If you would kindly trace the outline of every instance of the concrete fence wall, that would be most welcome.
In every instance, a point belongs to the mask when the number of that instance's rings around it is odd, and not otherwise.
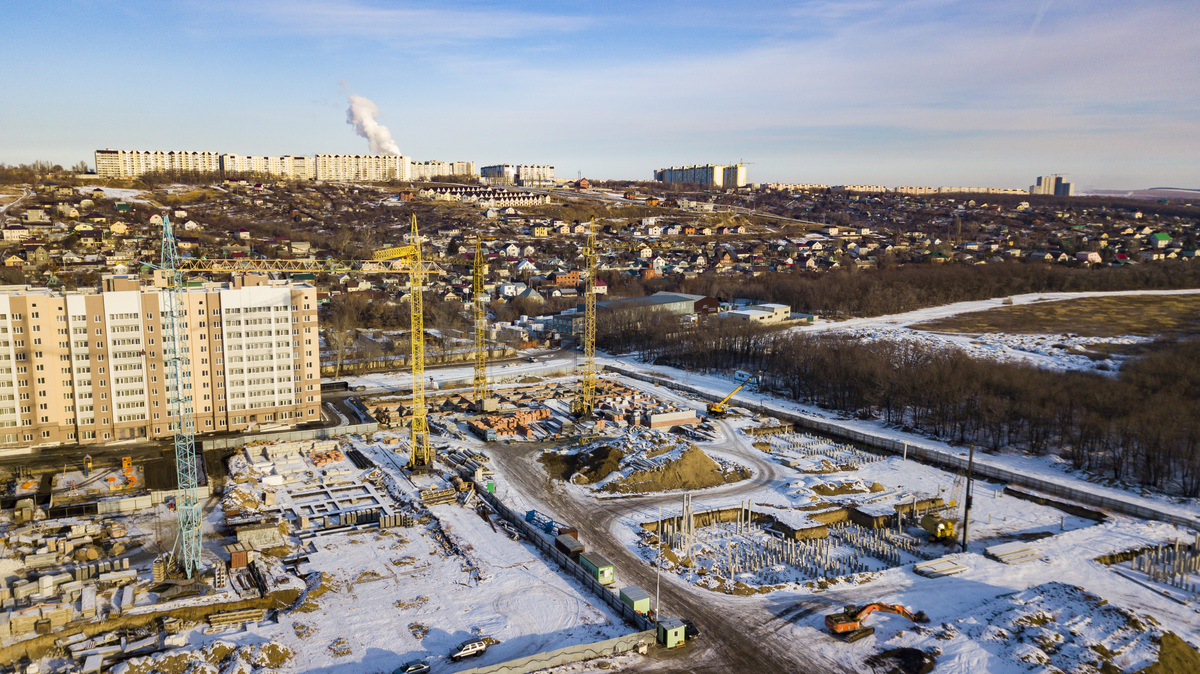
[[[545,652],[493,665],[465,670],[459,674],[524,674],[541,670],[547,668],[577,662],[594,658],[618,655],[636,649],[640,643],[652,644],[656,639],[655,630],[648,630],[589,644],[582,644]]]
[[[1126,499],[1114,498],[1007,469],[987,462],[986,458],[977,456],[973,468],[975,476],[1006,483],[1020,485],[1046,494],[1079,502],[1135,517],[1161,521],[1200,530],[1200,519],[1185,517]],[[761,405],[750,402],[734,401],[735,405],[791,422],[798,428],[803,428],[844,440],[854,441],[877,450],[911,457],[928,464],[953,471],[966,470],[968,458],[931,448],[883,437],[852,429],[837,423],[815,419],[767,405]],[[628,377],[682,391],[710,400],[720,400],[721,396],[693,386],[613,365],[606,365],[605,369]]]
[[[514,525],[524,536],[567,573],[604,602],[625,620],[639,630],[654,630],[654,622],[647,617],[639,614],[626,604],[621,602],[618,594],[596,580],[581,566],[555,548],[552,540],[535,527],[525,521],[524,517],[513,512],[493,494],[487,491],[485,485],[476,482],[475,487],[478,494],[502,517]],[[616,571],[619,579],[620,571],[619,567]]]
[[[333,356],[321,358],[321,377],[352,376],[373,372],[409,369],[408,361],[411,356],[398,354],[373,358],[344,359],[340,367]],[[441,353],[431,350],[426,350],[425,359],[427,366],[468,362],[474,360],[474,351],[470,350]],[[508,359],[516,355],[516,350],[510,347],[488,349],[488,360]]]
[[[238,436],[234,437],[214,439],[206,439],[200,442],[202,451],[236,448],[254,442],[272,442],[322,440],[346,435],[367,434],[373,433],[379,430],[378,423],[368,423],[324,428]]]

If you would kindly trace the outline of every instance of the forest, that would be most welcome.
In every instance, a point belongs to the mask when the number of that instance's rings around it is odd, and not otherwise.
[[[711,319],[697,327],[681,325],[676,317],[660,312],[623,312],[598,323],[598,347],[614,352],[635,353],[646,361],[705,373],[738,369],[762,372],[763,391],[861,418],[877,418],[890,425],[956,444],[973,443],[986,450],[1014,448],[1037,454],[1055,453],[1075,467],[1108,479],[1147,486],[1188,497],[1200,496],[1200,341],[1162,341],[1145,355],[1127,362],[1115,376],[1078,372],[1054,372],[1026,365],[975,359],[956,349],[887,341],[865,342],[841,336],[781,332]]]

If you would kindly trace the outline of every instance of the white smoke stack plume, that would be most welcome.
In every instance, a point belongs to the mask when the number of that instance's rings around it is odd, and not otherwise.
[[[354,126],[358,135],[368,140],[370,152],[374,154],[401,155],[400,149],[392,137],[388,128],[378,123],[376,119],[379,113],[377,105],[367,98],[355,95],[350,95],[347,113],[347,123]]]

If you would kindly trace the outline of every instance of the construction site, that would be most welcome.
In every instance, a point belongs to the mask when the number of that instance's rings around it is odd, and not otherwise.
[[[179,311],[164,311],[174,434],[169,453],[151,463],[101,467],[12,475],[1,568],[0,662],[22,672],[386,671],[411,662],[439,671],[502,672],[688,669],[701,662],[754,671],[860,671],[871,662],[888,671],[1027,671],[1030,666],[1075,671],[1134,671],[1167,657],[1190,663],[1198,627],[1200,538],[1188,527],[1087,504],[1085,498],[1029,489],[1014,472],[999,480],[991,457],[935,462],[929,449],[864,434],[810,411],[771,406],[746,372],[683,386],[687,375],[595,354],[595,226],[590,226],[583,255],[587,286],[575,369],[502,379],[488,358],[487,311],[480,292],[470,309],[475,319],[475,363],[469,384],[441,385],[425,367],[424,340],[412,339],[407,370],[388,376],[407,384],[346,399],[361,423],[307,431],[235,435],[208,445],[196,438]],[[280,262],[179,261],[169,221],[164,218],[162,277],[169,309],[185,268],[251,272]],[[414,289],[439,269],[423,260],[415,217],[408,246],[381,251],[371,267],[406,273]],[[424,334],[420,291],[411,301],[411,335]],[[474,281],[482,286],[482,256],[477,255]],[[34,498],[45,479],[53,498]]]

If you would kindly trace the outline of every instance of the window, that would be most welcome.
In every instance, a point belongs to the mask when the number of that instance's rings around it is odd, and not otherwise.
[[[41,437],[45,439],[50,437],[50,431],[44,429],[41,433]],[[47,418],[43,417],[43,423],[47,423]]]

